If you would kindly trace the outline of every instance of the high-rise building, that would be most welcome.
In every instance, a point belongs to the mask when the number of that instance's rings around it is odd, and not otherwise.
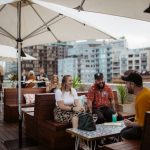
[[[107,82],[111,82],[112,76],[114,74],[120,74],[120,62],[119,58],[120,52],[125,50],[126,49],[125,47],[126,41],[123,39],[119,39],[121,40],[103,41],[93,41],[95,40],[79,43],[72,43],[73,46],[74,44],[73,48],[69,49],[68,52],[68,56],[70,57],[74,57],[74,59],[76,59],[78,63],[78,75],[81,79],[82,82],[88,82],[86,83],[93,82],[94,82],[94,74],[97,72],[102,72],[104,75],[104,77]],[[61,60],[61,63],[65,62],[67,58],[63,59],[65,60]],[[72,64],[72,69],[69,70],[71,70],[75,69]],[[60,70],[58,72],[58,74],[62,74],[62,72],[59,72]]]
[[[65,44],[61,43],[63,44],[54,44],[40,45],[32,46],[24,48],[24,51],[29,54],[38,59],[34,61],[22,62],[22,68],[29,70],[33,69],[37,75],[38,72],[40,67],[44,67],[45,71],[48,75],[49,79],[53,74],[57,74],[58,72],[57,73],[58,67],[57,69],[58,63],[57,59],[65,58],[67,56],[68,50],[68,46],[64,43]]]
[[[60,81],[64,75],[72,75],[70,76],[74,77],[78,76],[78,59],[75,57],[68,57],[64,59],[58,59],[58,74]]]

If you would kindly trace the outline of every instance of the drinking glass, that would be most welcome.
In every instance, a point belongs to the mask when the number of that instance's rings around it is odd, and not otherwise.
[[[92,116],[93,118],[93,122],[94,120],[95,124],[98,118],[98,115],[97,114],[93,114]]]

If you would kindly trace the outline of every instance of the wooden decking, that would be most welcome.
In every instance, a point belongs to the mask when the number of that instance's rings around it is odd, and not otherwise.
[[[0,150],[18,150],[16,149],[21,150],[48,150],[47,148],[43,147],[44,146],[38,144],[34,144],[34,145],[22,148],[18,149],[20,148],[15,149],[11,148],[7,148],[5,145],[5,141],[11,141],[9,140],[16,141],[14,140],[18,139],[18,124],[16,123],[5,123],[3,120],[3,112],[0,112]],[[24,134],[24,130],[23,133],[23,137],[26,138]]]

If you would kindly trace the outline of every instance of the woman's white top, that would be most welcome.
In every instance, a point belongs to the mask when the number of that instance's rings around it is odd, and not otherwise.
[[[77,100],[78,100],[78,96],[76,90],[73,88],[71,88],[71,93],[70,91],[66,91],[62,92],[60,89],[56,89],[55,94],[56,106],[58,101],[63,101],[65,105],[70,105],[74,104],[74,101]]]

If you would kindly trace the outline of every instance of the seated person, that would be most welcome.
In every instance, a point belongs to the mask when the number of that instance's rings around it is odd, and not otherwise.
[[[128,93],[133,94],[136,96],[135,101],[135,117],[134,121],[131,121],[127,119],[124,120],[124,123],[126,127],[121,131],[121,135],[124,139],[131,140],[140,140],[142,136],[142,134],[144,123],[145,112],[148,111],[150,111],[150,89],[145,87],[143,87],[143,81],[141,76],[138,72],[134,71],[131,71],[129,72],[123,76],[122,75],[122,80],[126,82],[126,86],[128,91]]]
[[[36,87],[36,83],[34,82],[36,82],[36,78],[35,74],[33,70],[30,70],[28,73],[26,84],[26,88],[32,88]]]
[[[54,93],[57,88],[60,88],[60,83],[59,82],[58,75],[54,74],[50,82],[51,83],[46,84],[46,91],[52,93]]]
[[[91,113],[95,113],[99,116],[98,117],[97,123],[111,122],[112,120],[112,115],[115,114],[116,114],[118,120],[122,120],[122,117],[118,115],[117,115],[116,110],[115,108],[114,97],[113,92],[110,86],[106,84],[105,83],[103,79],[103,74],[101,73],[97,73],[93,76],[95,77],[95,82],[91,87],[88,92],[87,97],[87,102],[89,110]]]
[[[37,84],[38,87],[46,87],[46,82],[48,79],[46,74],[44,68],[40,68],[39,70],[39,74],[36,76],[36,80],[39,81]]]
[[[21,81],[21,87],[24,88],[26,87],[27,75],[27,73],[25,69],[22,70]]]
[[[79,102],[77,93],[75,89],[73,88],[72,87],[73,81],[71,76],[69,75],[65,75],[62,80],[62,82],[61,89],[56,89],[55,96],[56,102],[56,106],[54,110],[54,119],[59,122],[64,123],[72,123],[74,129],[78,127],[78,114],[83,111],[84,111],[84,107],[80,105],[80,102]]]

